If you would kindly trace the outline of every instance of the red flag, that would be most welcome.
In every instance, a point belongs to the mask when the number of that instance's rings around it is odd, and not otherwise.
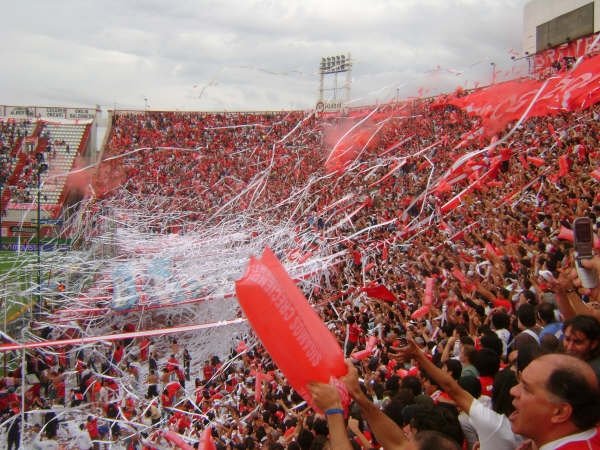
[[[373,286],[369,286],[362,288],[362,291],[366,293],[370,297],[380,299],[389,302],[394,302],[398,300],[393,293],[388,290],[385,286],[381,285],[375,285]]]

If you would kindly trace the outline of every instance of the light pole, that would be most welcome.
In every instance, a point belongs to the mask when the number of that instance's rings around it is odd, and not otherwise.
[[[342,110],[344,106],[350,99],[350,91],[351,77],[352,61],[350,55],[341,54],[336,56],[322,57],[319,69],[320,78],[318,103],[325,107],[325,103],[328,103],[336,109],[339,104]],[[324,84],[324,77],[334,75],[334,88],[325,89]],[[338,86],[338,73],[346,73],[346,81],[341,88]],[[329,102],[324,98],[324,91],[333,91],[333,101]],[[338,92],[342,88],[344,91],[343,98],[338,99]]]
[[[41,203],[41,174],[47,170],[48,166],[44,161],[44,156],[41,152],[36,154],[36,158],[38,162],[37,171],[37,224],[36,229],[37,251],[37,304],[36,309],[39,317],[42,310],[41,293],[41,254],[40,237]]]
[[[527,51],[525,51],[524,56],[518,57],[514,56],[511,56],[511,60],[514,62],[524,59],[527,59],[528,67],[528,76],[532,76],[532,59],[533,55],[532,55]]]
[[[2,227],[3,207],[3,189],[5,180],[5,176],[0,176],[0,252],[3,248],[2,243]]]
[[[492,85],[495,84],[496,80],[496,64],[495,62],[491,62],[490,64],[492,68],[492,78],[491,83]]]

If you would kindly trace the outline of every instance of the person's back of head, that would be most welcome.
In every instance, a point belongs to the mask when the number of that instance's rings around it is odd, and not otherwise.
[[[462,355],[466,362],[472,364],[476,351],[477,351],[474,345],[470,344],[464,344],[462,348]]]
[[[526,303],[520,306],[517,310],[517,317],[520,322],[524,327],[529,328],[533,327],[536,323],[535,306],[530,304]]]
[[[496,353],[500,356],[503,354],[503,345],[502,341],[495,332],[490,332],[484,334],[480,339],[480,343],[482,348],[490,349]]]
[[[385,383],[385,389],[390,397],[394,396],[397,393],[400,386],[400,377],[396,375],[392,375]]]
[[[467,345],[474,346],[475,344],[475,343],[472,337],[468,335],[463,335],[465,336],[460,336],[459,340],[462,345],[467,346]]]
[[[492,409],[495,411],[508,417],[514,410],[512,403],[512,397],[510,393],[511,388],[518,383],[516,373],[509,369],[505,369],[498,372],[494,378],[492,394]]]
[[[297,440],[297,442],[299,446],[302,450],[306,450],[310,449],[313,439],[314,441],[314,436],[310,431],[306,429],[302,429],[298,435]]]
[[[461,446],[452,439],[439,432],[427,430],[419,432],[415,435],[415,442],[419,450],[461,450]]]
[[[526,305],[534,306],[538,304],[538,299],[535,293],[528,289],[524,291],[523,290],[523,295],[527,301]]]
[[[401,382],[401,387],[408,389],[412,391],[414,396],[420,395],[423,390],[421,382],[418,377],[410,375],[403,378]]]
[[[414,397],[411,391],[406,389],[401,389],[400,391],[408,392],[410,395],[410,401],[406,402],[406,398],[400,398],[398,395],[393,397],[390,402],[386,404],[383,410],[385,414],[401,427],[403,426],[403,421],[402,412],[404,408],[414,402]]]
[[[472,375],[466,375],[458,378],[458,383],[464,390],[468,392],[476,399],[480,397],[482,388],[480,380],[476,377]]]
[[[542,302],[538,307],[538,315],[544,324],[548,324],[552,323],[556,321],[555,312],[555,306],[548,302]]]
[[[462,370],[462,365],[459,360],[453,359],[448,359],[444,364],[447,370],[452,376],[455,380],[459,380]]]
[[[325,420],[321,418],[316,418],[313,422],[312,428],[316,436],[322,435],[323,436],[327,436],[329,433],[328,426],[326,420]]]
[[[491,322],[495,330],[508,329],[510,325],[510,316],[504,312],[500,311],[496,311],[491,317]]]
[[[464,435],[458,419],[458,413],[455,406],[448,404],[438,404],[440,405],[429,406],[413,405],[409,414],[410,417],[405,417],[410,425],[416,432],[429,431],[435,431],[458,443],[462,443],[464,439]]]
[[[562,348],[560,340],[553,334],[547,333],[542,336],[540,340],[540,353],[543,354],[556,353],[560,352]]]
[[[500,358],[499,354],[495,351],[488,348],[483,348],[475,353],[474,358],[472,362],[475,367],[478,371],[480,376],[494,377],[498,371],[500,366]]]

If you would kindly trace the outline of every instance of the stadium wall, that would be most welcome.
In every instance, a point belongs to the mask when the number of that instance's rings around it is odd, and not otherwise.
[[[600,31],[600,0],[531,0],[525,6],[523,24],[523,53],[531,55],[554,46]]]

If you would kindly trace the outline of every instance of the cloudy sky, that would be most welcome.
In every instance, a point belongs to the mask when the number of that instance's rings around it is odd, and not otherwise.
[[[105,108],[174,108],[204,110],[257,110],[313,107],[317,99],[319,81],[318,66],[322,56],[351,53],[354,63],[352,74],[351,97],[354,105],[434,93],[489,83],[494,69],[498,78],[524,72],[523,61],[512,63],[510,56],[521,51],[524,0],[170,0],[28,0],[3,3],[0,18],[0,104],[21,105],[101,106]]]

